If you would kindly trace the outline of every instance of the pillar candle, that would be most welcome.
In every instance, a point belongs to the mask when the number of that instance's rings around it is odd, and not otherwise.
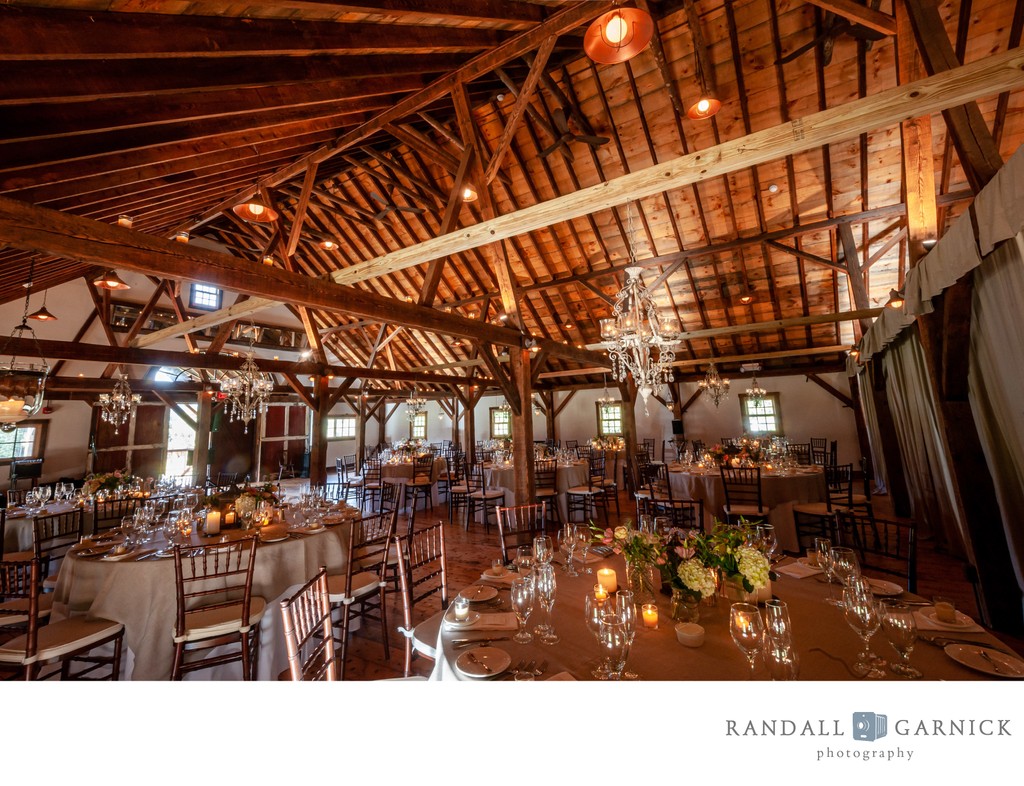
[[[598,582],[608,594],[617,592],[617,584],[616,573],[614,569],[606,568],[602,568],[597,571],[597,576]]]
[[[225,526],[231,526],[235,525],[236,521],[236,514],[234,510],[228,510],[223,517],[223,522]]]
[[[216,510],[212,510],[207,513],[205,523],[205,531],[207,536],[212,536],[220,533],[221,521],[221,513]]]

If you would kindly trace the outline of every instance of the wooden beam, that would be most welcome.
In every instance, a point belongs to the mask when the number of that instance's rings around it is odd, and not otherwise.
[[[564,410],[566,406],[572,399],[575,395],[576,391],[572,389],[565,397],[554,409],[554,416],[557,417]]]
[[[806,373],[805,377],[826,391],[842,403],[847,407],[853,408],[854,403],[851,397],[843,393],[826,381],[822,379],[815,373]]]
[[[558,37],[553,34],[542,43],[532,64],[514,105],[507,120],[501,137],[484,174],[484,183],[477,185],[480,187],[493,181],[510,146],[515,133],[533,96],[542,72],[545,68]]]
[[[848,277],[851,296],[851,304],[855,309],[862,310],[870,309],[871,305],[860,263],[859,256],[851,225],[847,223],[840,223],[837,228],[844,254],[844,259],[848,272]],[[862,318],[858,320],[862,335],[870,329],[873,320],[867,318]]]
[[[692,340],[724,335],[741,334],[749,332],[778,330],[793,327],[818,324],[825,324],[873,318],[879,315],[885,309],[881,307],[875,307],[862,310],[788,318],[741,325],[726,326],[715,328],[687,331],[681,334],[682,340]]]
[[[495,381],[505,396],[514,414],[520,414],[522,410],[522,403],[514,382],[509,373],[503,369],[489,346],[481,342],[478,347],[480,355]]]
[[[184,244],[21,202],[0,195],[0,241],[26,250],[78,259],[100,265],[159,274],[170,279],[204,283],[256,295],[247,302],[230,306],[228,320],[256,312],[260,306],[280,301],[328,311],[339,311],[419,329],[507,346],[522,346],[524,337],[521,332],[352,288],[262,265],[258,276],[253,275],[253,264],[191,244]],[[591,364],[600,358],[593,353],[546,339],[538,339],[538,344],[552,355]],[[210,320],[199,317],[178,328],[181,333],[226,320]],[[160,340],[171,336],[164,330],[136,340],[136,346],[160,333]],[[182,322],[187,318],[182,309]]]
[[[531,353],[526,349],[518,349],[511,352],[510,368],[512,391],[520,404],[518,412],[513,409],[511,428],[512,432],[513,474],[513,489],[516,505],[522,505],[534,502],[535,485],[534,476],[534,437],[532,404],[533,398],[531,380]]]
[[[293,373],[286,373],[283,375],[290,388],[293,389],[305,405],[312,410],[317,410],[317,403],[315,400],[314,394],[303,385]]]
[[[168,395],[160,391],[153,391],[155,397],[171,409],[193,430],[198,430],[197,421],[175,401]]]
[[[843,353],[849,348],[845,345],[831,345],[833,346],[813,347],[776,351],[745,354],[699,359],[676,361],[670,365],[674,367],[683,367],[703,365],[713,360],[718,365],[756,360],[772,359]]]
[[[837,271],[843,273],[848,273],[846,266],[832,261],[798,248],[794,248],[774,240],[769,240],[764,243],[774,249],[781,251],[790,255]]]
[[[680,417],[694,404],[704,391],[698,387],[691,395],[684,404],[683,403],[680,409]]]
[[[305,175],[299,199],[294,211],[293,219],[286,247],[285,256],[290,257],[294,255],[301,237],[301,231],[304,224],[309,203],[316,180],[318,165],[311,162]]]
[[[463,251],[619,205],[831,143],[842,141],[901,121],[907,117],[926,114],[1011,89],[1024,88],[1024,51],[1018,49],[990,56],[961,67],[832,108],[637,171],[517,211],[347,267],[333,277],[340,283],[349,283],[416,266],[427,261]]]
[[[467,146],[464,151],[457,170],[438,234],[446,234],[454,229],[464,201],[464,186],[475,150],[473,146]],[[435,298],[442,276],[445,260],[442,258],[432,261],[424,275],[423,287],[419,300],[420,305],[431,305]]]
[[[888,36],[896,35],[896,21],[891,15],[878,11],[855,0],[807,0],[808,3],[834,13],[852,22]]]

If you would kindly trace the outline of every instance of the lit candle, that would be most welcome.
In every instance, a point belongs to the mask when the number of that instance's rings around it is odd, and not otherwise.
[[[132,228],[133,224],[133,217],[129,215],[123,214],[118,216],[117,223],[118,225],[124,228]]]
[[[223,517],[223,524],[227,527],[232,526],[236,524],[236,514],[234,510],[228,510]]]
[[[601,584],[597,584],[594,588],[594,595],[596,600],[600,603],[607,601],[609,597],[609,593]]]
[[[455,602],[455,621],[463,621],[468,619],[470,607],[469,602],[466,598],[458,597]]]
[[[597,571],[597,577],[599,585],[604,588],[605,592],[610,594],[617,591],[617,586],[616,573],[614,569],[606,568],[602,568]]]
[[[205,531],[207,536],[212,536],[220,534],[221,522],[221,513],[216,510],[212,510],[207,513],[205,521]]]
[[[658,611],[655,604],[643,604],[642,611],[643,621],[646,628],[653,629],[657,629],[658,625]]]

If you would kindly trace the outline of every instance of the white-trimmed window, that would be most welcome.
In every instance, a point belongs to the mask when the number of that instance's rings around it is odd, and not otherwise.
[[[622,402],[597,403],[597,417],[598,435],[602,437],[611,436],[621,436],[623,432],[622,419],[623,415]]]
[[[752,436],[769,436],[783,433],[781,421],[780,393],[767,393],[763,398],[755,400],[745,394],[740,394],[739,398],[743,425],[743,432]]]
[[[418,439],[427,440],[427,412],[417,412],[410,421],[410,433],[409,435],[411,439]]]
[[[490,439],[506,439],[511,438],[512,434],[511,427],[511,411],[499,407],[490,407]]]
[[[221,308],[223,297],[223,293],[221,289],[210,285],[195,283],[190,286],[190,307],[205,310],[217,310]]]
[[[0,463],[8,463],[13,460],[37,458],[41,456],[46,423],[20,423],[13,431],[7,432],[0,431]]]
[[[332,440],[354,439],[356,435],[356,416],[352,415],[330,416],[327,422],[327,439]]]

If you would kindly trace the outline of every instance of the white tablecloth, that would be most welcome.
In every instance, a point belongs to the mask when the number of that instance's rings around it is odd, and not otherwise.
[[[404,487],[414,477],[414,466],[412,462],[390,463],[384,462],[382,466],[382,480],[398,484],[403,487],[400,493],[404,495]],[[431,469],[431,507],[439,505],[437,481],[447,467],[446,461],[442,456],[434,459]]]
[[[556,470],[556,480],[557,502],[559,509],[560,520],[564,522],[568,521],[566,492],[568,488],[586,484],[588,477],[588,466],[586,462],[577,462],[569,465],[557,465]],[[515,504],[514,483],[514,468],[510,465],[485,467],[485,480],[487,487],[503,490],[505,495],[504,506],[511,506]]]

